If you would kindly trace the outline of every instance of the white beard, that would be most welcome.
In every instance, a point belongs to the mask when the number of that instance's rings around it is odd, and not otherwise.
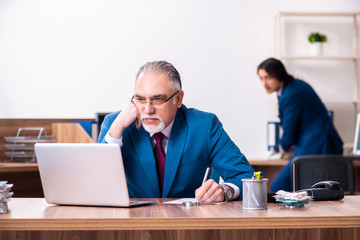
[[[151,134],[153,134],[159,132],[160,132],[165,129],[165,125],[164,122],[161,117],[155,114],[154,115],[150,115],[144,114],[145,115],[141,115],[140,119],[142,123],[143,128],[148,132]],[[148,126],[143,120],[147,118],[155,118],[159,120],[161,122],[156,126]]]

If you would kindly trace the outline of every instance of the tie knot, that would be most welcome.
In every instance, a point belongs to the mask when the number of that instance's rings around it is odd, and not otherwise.
[[[154,138],[156,142],[156,143],[161,144],[164,137],[164,134],[160,132],[154,134]]]

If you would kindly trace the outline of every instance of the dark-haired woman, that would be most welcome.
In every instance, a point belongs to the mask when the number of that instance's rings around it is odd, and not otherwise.
[[[279,100],[279,117],[283,132],[280,142],[281,151],[286,152],[293,151],[294,157],[304,155],[327,154],[342,154],[343,148],[343,143],[334,126],[326,108],[317,94],[309,84],[288,74],[282,62],[274,58],[269,58],[262,62],[257,69],[257,73],[267,93],[277,92]],[[275,192],[279,190],[292,191],[291,170],[291,160],[281,171],[271,185],[271,191]]]

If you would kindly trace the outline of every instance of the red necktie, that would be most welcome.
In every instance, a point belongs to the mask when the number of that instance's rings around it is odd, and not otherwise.
[[[156,144],[154,150],[155,156],[157,161],[156,163],[158,175],[158,178],[160,187],[160,191],[162,192],[164,179],[165,161],[165,153],[163,148],[162,147],[162,141],[164,137],[164,134],[160,132],[154,134],[154,138],[156,142]]]

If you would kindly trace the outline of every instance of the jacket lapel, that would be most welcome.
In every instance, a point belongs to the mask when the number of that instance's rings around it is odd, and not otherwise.
[[[157,172],[156,167],[156,161],[154,156],[152,147],[150,139],[149,133],[144,130],[142,126],[139,130],[137,129],[133,123],[130,135],[136,152],[138,157],[138,162],[142,167],[144,172],[147,179],[144,179],[144,184],[152,186],[152,189],[155,196],[160,196],[160,188],[158,182]]]
[[[182,111],[181,111],[184,105],[181,109],[178,109],[172,130],[168,144],[167,148],[166,159],[165,170],[164,181],[163,192],[162,197],[166,198],[168,195],[173,183],[182,155],[183,150],[185,145],[188,129],[187,124]]]

